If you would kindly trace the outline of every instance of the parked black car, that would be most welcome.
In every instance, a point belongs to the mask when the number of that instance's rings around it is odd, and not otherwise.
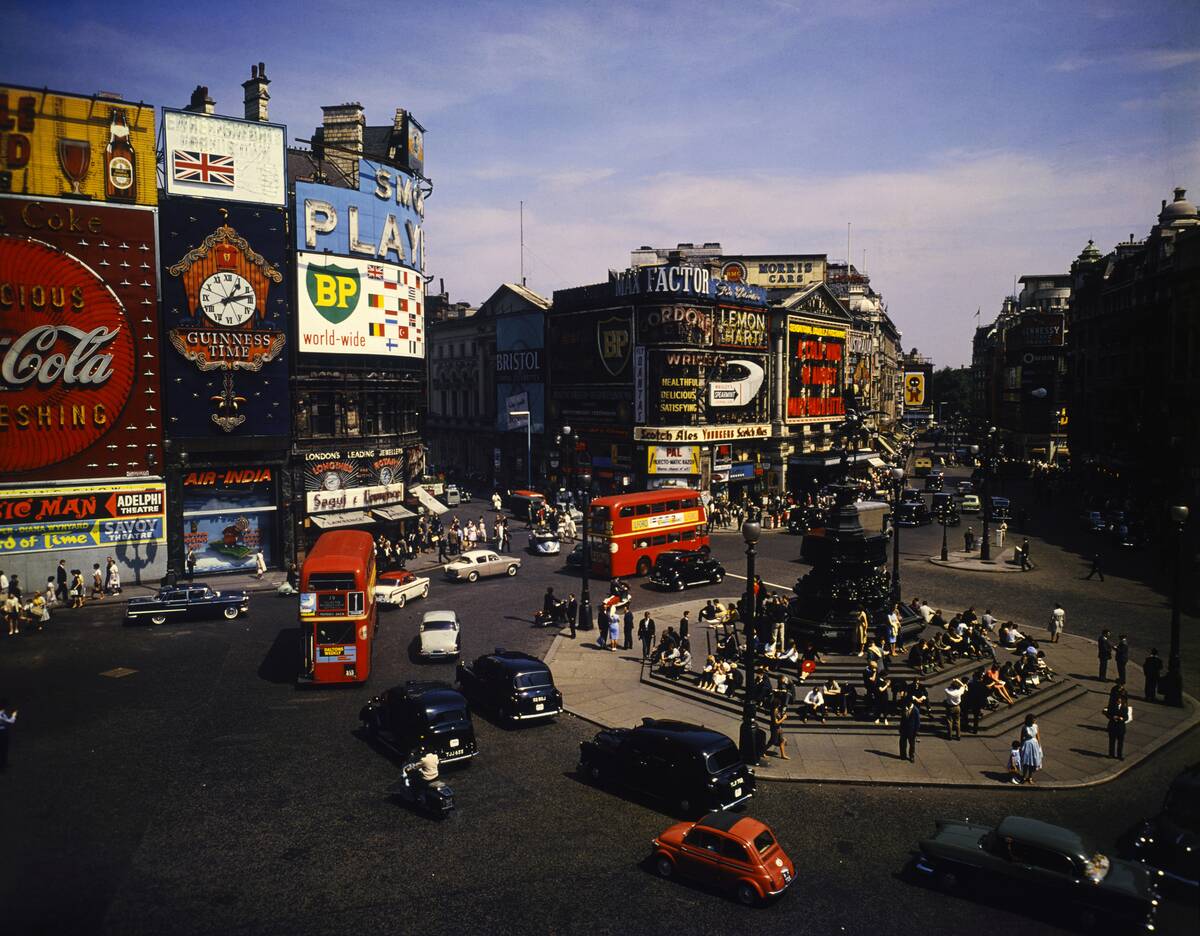
[[[927,506],[923,502],[903,502],[898,506],[896,514],[896,525],[903,527],[911,527],[927,525],[932,522],[932,516]]]
[[[700,552],[670,551],[659,554],[649,577],[651,583],[663,588],[680,591],[689,586],[699,584],[720,583],[726,574],[723,566],[715,559]]]
[[[498,648],[494,653],[478,657],[473,663],[459,662],[456,673],[456,679],[463,693],[472,705],[482,705],[510,723],[555,717],[562,712],[562,693],[555,688],[550,668],[541,660],[528,654]]]
[[[150,622],[157,625],[172,621],[191,621],[223,617],[227,620],[234,620],[240,615],[248,612],[249,596],[245,590],[215,590],[203,583],[191,583],[184,586],[161,589],[156,596],[131,598],[127,603],[125,622],[129,624]]]
[[[939,492],[943,489],[944,481],[944,473],[940,470],[933,470],[925,477],[924,488],[926,492],[930,491]]]
[[[566,565],[571,568],[579,568],[582,566],[585,549],[584,543],[577,543],[567,556],[566,561]],[[590,566],[591,550],[589,546],[587,552]]]
[[[914,868],[933,877],[945,891],[965,887],[1007,895],[1019,893],[1034,906],[1063,908],[1088,929],[1102,922],[1120,933],[1152,932],[1159,901],[1157,889],[1158,874],[1133,862],[1108,857],[1087,846],[1075,832],[1033,819],[1009,816],[994,829],[975,823],[937,820],[935,834],[919,843],[920,855]]]
[[[477,754],[475,735],[465,697],[446,683],[438,681],[410,681],[372,698],[360,711],[360,722],[368,734],[405,756],[420,747],[428,747],[436,752],[443,762],[467,761]]]
[[[664,801],[683,816],[730,808],[751,798],[756,788],[754,773],[743,762],[736,746],[728,737],[711,729],[683,722],[645,718],[639,727],[606,729],[598,732],[593,740],[581,742],[579,772],[596,784],[611,784]]]
[[[922,492],[914,488],[904,488],[902,492],[901,499],[902,503],[908,502],[923,503],[924,500]]]
[[[1196,899],[1200,897],[1200,763],[1184,771],[1171,783],[1161,811],[1155,816],[1139,823],[1128,837],[1126,856],[1164,872],[1165,888]]]

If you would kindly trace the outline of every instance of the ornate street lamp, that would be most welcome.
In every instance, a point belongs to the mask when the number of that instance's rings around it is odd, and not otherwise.
[[[1184,530],[1189,514],[1188,507],[1180,505],[1170,507],[1170,514],[1176,528],[1176,562],[1172,600],[1171,630],[1168,669],[1164,683],[1164,698],[1167,704],[1178,707],[1183,705],[1183,684],[1180,643],[1182,571],[1184,563]]]
[[[950,503],[946,503],[943,507],[941,521],[943,532],[940,558],[942,562],[948,562],[948,550],[947,533],[949,510]]]
[[[582,533],[583,550],[581,560],[582,583],[579,610],[579,629],[589,630],[592,626],[589,580],[591,557],[591,547],[589,539],[589,531],[591,496],[591,477],[590,466],[582,465],[577,468],[576,477],[581,489]]]
[[[743,761],[747,764],[758,764],[759,753],[755,735],[755,714],[756,702],[753,696],[754,682],[756,674],[756,597],[754,593],[756,545],[761,535],[761,528],[758,522],[748,520],[743,523],[742,534],[746,547],[747,564],[745,606],[743,670],[745,674],[743,713],[739,745]]]
[[[900,534],[899,515],[905,472],[901,467],[895,467],[891,472],[894,483],[894,501],[892,525],[893,529],[892,568],[892,599],[894,604],[900,602],[900,581],[899,558]]]
[[[984,451],[983,500],[983,517],[982,536],[980,557],[981,561],[990,561],[989,527],[991,516],[991,501],[990,494],[991,466],[994,438],[996,431],[995,427],[989,427]]]

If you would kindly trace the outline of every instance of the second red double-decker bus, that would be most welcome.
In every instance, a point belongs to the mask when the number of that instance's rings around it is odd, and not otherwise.
[[[305,559],[300,576],[300,627],[302,643],[302,663],[299,682],[309,684],[364,682],[370,674],[372,650],[377,621],[375,597],[375,546],[370,533],[344,530],[323,533]]]
[[[595,498],[591,505],[589,537],[591,541],[592,570],[595,574],[610,577],[649,574],[657,555],[667,550],[709,551],[707,512],[699,492],[690,489],[673,488]]]

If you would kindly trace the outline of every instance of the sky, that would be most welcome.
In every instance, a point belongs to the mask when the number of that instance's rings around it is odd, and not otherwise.
[[[0,81],[85,93],[106,90],[158,105],[184,106],[196,84],[207,85],[220,113],[242,116],[242,83],[261,60],[271,81],[270,119],[287,124],[289,141],[309,138],[324,105],[360,101],[370,125],[389,124],[396,107],[407,107],[426,128],[426,170],[435,188],[426,205],[427,272],[443,280],[452,300],[478,303],[521,275],[520,208],[524,201],[524,277],[537,292],[602,281],[638,247],[719,241],[727,253],[826,253],[832,261],[850,259],[868,272],[904,339],[940,365],[966,364],[975,322],[992,320],[1019,275],[1066,272],[1090,237],[1104,253],[1131,235],[1144,238],[1176,185],[1200,200],[1200,3],[1048,0],[999,4],[913,0],[783,0],[551,3],[518,1],[441,3],[261,2],[215,8],[110,0],[104,3],[9,0],[0,49]]]

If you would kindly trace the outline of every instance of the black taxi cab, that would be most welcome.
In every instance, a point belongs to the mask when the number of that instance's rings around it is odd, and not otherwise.
[[[467,761],[478,753],[473,725],[465,697],[446,683],[438,681],[410,681],[372,698],[360,711],[360,721],[367,734],[403,756],[423,747],[435,751],[443,763]]]
[[[754,773],[743,761],[735,744],[726,736],[714,730],[685,722],[645,718],[639,727],[601,730],[592,741],[581,742],[579,770],[582,776],[599,785],[611,784],[659,800],[683,816],[731,808],[748,800],[754,795],[756,784]]]
[[[474,662],[462,662],[457,666],[456,679],[463,693],[472,705],[482,706],[493,712],[500,718],[511,723],[551,718],[560,714],[564,708],[561,692],[555,687],[550,669],[542,660],[528,654],[497,648],[494,653],[478,657]]]

